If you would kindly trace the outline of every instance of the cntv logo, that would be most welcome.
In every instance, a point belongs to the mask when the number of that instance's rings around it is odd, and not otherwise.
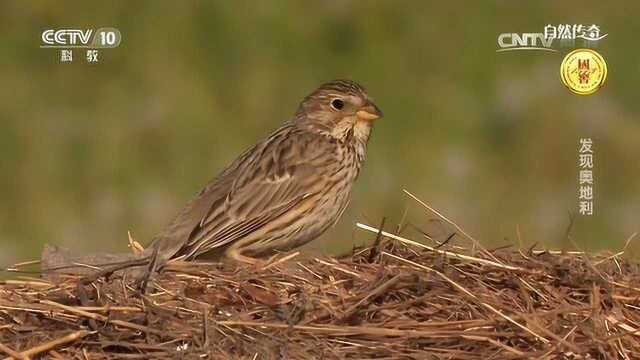
[[[502,52],[516,50],[540,50],[554,52],[558,52],[552,46],[555,39],[560,39],[560,46],[569,47],[574,47],[576,41],[582,41],[585,47],[589,47],[596,46],[596,42],[605,38],[609,34],[601,34],[600,26],[593,24],[589,25],[579,24],[560,24],[556,25],[548,24],[544,28],[544,33],[503,33],[499,34],[497,41],[499,48],[496,52]]]
[[[554,39],[545,37],[545,35],[541,33],[503,33],[498,36],[498,46],[501,48],[495,51],[500,52],[516,50],[539,50],[557,52],[557,50],[551,48]]]
[[[101,28],[96,30],[90,29],[83,30],[79,29],[48,29],[43,31],[41,35],[42,43],[40,47],[51,48],[71,48],[75,47],[84,48],[114,48],[120,45],[121,39],[121,35],[118,29],[112,28]]]

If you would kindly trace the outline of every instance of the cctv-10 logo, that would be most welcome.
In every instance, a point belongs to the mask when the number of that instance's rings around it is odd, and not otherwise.
[[[96,30],[90,29],[80,30],[82,29],[48,29],[43,31],[41,35],[42,44],[40,48],[114,48],[118,47],[121,41],[121,34],[119,30],[114,28],[101,28]]]

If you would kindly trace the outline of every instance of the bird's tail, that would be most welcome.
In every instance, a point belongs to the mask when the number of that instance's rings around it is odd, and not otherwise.
[[[134,264],[148,256],[146,251],[140,254],[126,253],[106,253],[83,255],[80,256],[72,254],[68,249],[61,248],[55,245],[45,244],[41,258],[41,270],[43,277],[51,279],[60,277],[62,275],[88,276],[112,267],[116,267],[130,263],[133,265],[129,268],[124,265],[124,269],[135,271],[144,271],[144,266]]]

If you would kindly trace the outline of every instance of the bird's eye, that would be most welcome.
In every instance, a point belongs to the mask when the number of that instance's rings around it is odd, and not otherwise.
[[[336,110],[342,110],[344,107],[344,101],[336,98],[337,99],[333,99],[330,104],[332,108],[333,108]]]

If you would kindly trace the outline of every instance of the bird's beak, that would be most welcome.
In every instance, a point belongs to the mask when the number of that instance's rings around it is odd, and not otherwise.
[[[382,111],[372,102],[368,102],[356,112],[356,116],[357,116],[359,120],[372,121],[382,117],[383,115]]]

